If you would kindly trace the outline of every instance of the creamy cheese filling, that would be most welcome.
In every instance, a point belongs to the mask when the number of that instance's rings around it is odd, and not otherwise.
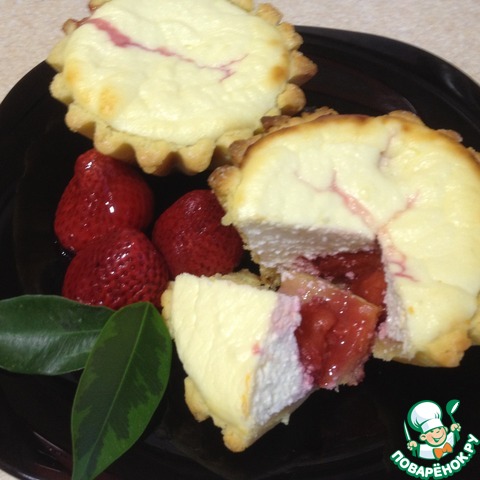
[[[180,360],[217,424],[233,426],[243,432],[257,430],[285,408],[304,398],[312,389],[312,382],[299,361],[299,351],[294,332],[301,321],[298,298],[224,280],[181,274],[175,280],[171,299],[170,326]]]
[[[260,117],[275,108],[277,95],[284,90],[289,74],[288,53],[280,34],[274,26],[225,0],[177,0],[173,2],[153,2],[149,0],[111,0],[96,10],[91,17],[72,33],[65,48],[63,77],[76,103],[120,131],[156,139],[166,139],[174,143],[190,145],[203,138],[216,139],[225,131],[257,128]]]

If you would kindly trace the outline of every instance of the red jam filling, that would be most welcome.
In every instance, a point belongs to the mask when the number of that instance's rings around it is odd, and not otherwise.
[[[280,292],[300,296],[302,303],[301,308],[302,322],[295,333],[300,350],[301,361],[317,386],[332,389],[341,384],[356,385],[364,378],[364,365],[370,355],[376,328],[384,313],[383,301],[386,287],[379,249],[368,252],[344,253],[315,259],[312,264],[315,275],[300,273],[290,273],[282,282]]]
[[[353,293],[378,306],[383,306],[386,285],[381,258],[380,248],[376,245],[373,249],[354,253],[350,252],[346,252],[317,258],[310,262],[315,271],[315,274],[337,285],[345,287]]]

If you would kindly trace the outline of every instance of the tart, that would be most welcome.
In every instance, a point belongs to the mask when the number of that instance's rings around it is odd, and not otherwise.
[[[479,341],[478,298],[480,290],[480,172],[477,153],[463,146],[456,133],[428,128],[413,114],[397,112],[382,116],[340,115],[326,109],[301,118],[273,120],[271,132],[233,146],[235,165],[219,167],[210,177],[210,184],[226,211],[223,221],[236,227],[256,262],[268,270],[284,275],[294,272],[314,272],[317,259],[349,252],[367,252],[379,246],[386,285],[385,301],[386,318],[378,325],[372,353],[378,358],[428,366],[457,367],[467,347]]]
[[[80,21],[68,21],[64,27],[66,35],[53,49],[47,60],[57,71],[51,86],[52,95],[67,105],[66,124],[73,130],[92,138],[95,146],[100,152],[126,161],[135,162],[147,173],[165,175],[175,168],[190,174],[203,171],[213,164],[228,162],[228,147],[233,141],[248,138],[261,128],[261,118],[266,115],[292,114],[304,108],[305,98],[299,86],[316,73],[316,66],[298,51],[302,39],[274,7],[263,3],[255,9],[252,0],[168,0],[160,2],[152,0],[98,0],[91,2],[92,15]]]

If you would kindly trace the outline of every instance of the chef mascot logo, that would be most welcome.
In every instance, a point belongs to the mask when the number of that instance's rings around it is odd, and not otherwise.
[[[415,404],[410,410],[408,414],[408,423],[413,430],[420,433],[419,438],[420,443],[411,439],[409,432],[405,424],[404,426],[407,440],[407,448],[411,451],[413,455],[423,459],[435,460],[439,460],[444,456],[452,453],[455,445],[460,438],[461,425],[454,421],[453,416],[454,411],[458,408],[459,402],[455,400],[447,403],[447,411],[452,422],[449,429],[443,424],[441,407],[437,403],[430,401],[422,401]]]
[[[475,448],[480,442],[472,433],[467,435],[462,446],[460,440],[461,425],[455,421],[453,414],[459,409],[460,400],[450,400],[446,405],[445,410],[450,421],[445,423],[442,410],[438,404],[430,400],[424,400],[418,402],[411,407],[403,426],[408,454],[404,454],[400,449],[389,457],[397,467],[412,477],[424,479],[440,479],[450,477],[464,468],[476,452]],[[413,461],[410,457],[415,457]],[[421,460],[417,463],[417,458]]]

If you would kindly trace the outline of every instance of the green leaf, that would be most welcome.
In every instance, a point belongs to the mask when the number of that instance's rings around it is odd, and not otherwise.
[[[144,431],[159,404],[167,385],[170,371],[172,348],[172,344],[168,331],[160,314],[152,304],[142,302],[127,306],[112,315],[99,336],[96,344],[88,360],[77,389],[72,412],[72,434],[74,467],[72,480],[92,480],[131,447]]]
[[[26,295],[0,301],[0,367],[16,373],[54,375],[82,369],[99,333],[114,310],[104,307],[94,307],[81,304],[59,296],[49,295]]]

